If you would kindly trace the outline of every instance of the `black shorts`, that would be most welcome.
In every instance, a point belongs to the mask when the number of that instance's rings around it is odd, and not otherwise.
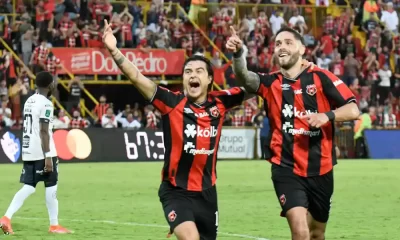
[[[281,216],[286,216],[286,212],[292,208],[297,207],[302,207],[307,208],[309,212],[316,221],[324,223],[328,222],[334,186],[333,170],[321,176],[309,177],[302,177],[293,173],[292,169],[286,168],[273,164],[272,165],[271,169],[272,173],[272,178],[276,194],[282,208]]]
[[[201,240],[214,240],[217,238],[218,222],[218,213],[217,194],[215,186],[202,192],[193,192],[172,186],[169,182],[162,182],[159,191],[159,197],[164,211],[165,217],[171,229],[171,233],[174,231],[175,227],[184,222],[191,221],[195,223],[199,232]]]
[[[45,184],[54,183],[52,184],[57,183],[58,179],[58,160],[57,156],[52,158],[53,162],[53,172],[49,173],[45,173],[44,170],[45,164],[45,160],[28,161],[24,161],[23,163],[23,167],[20,179],[20,183],[22,183],[30,185],[35,187],[39,182],[45,182]]]

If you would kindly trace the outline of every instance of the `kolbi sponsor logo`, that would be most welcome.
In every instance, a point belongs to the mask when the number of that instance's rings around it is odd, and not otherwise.
[[[216,137],[218,132],[218,130],[216,127],[212,126],[209,128],[202,128],[199,126],[197,126],[197,129],[195,124],[188,124],[187,123],[186,128],[184,131],[185,135],[189,138],[189,137],[193,138],[197,135],[199,137]]]
[[[184,146],[184,151],[189,154],[196,155],[209,155],[214,154],[215,150],[214,149],[208,150],[204,148],[200,149],[194,149],[197,147],[191,142],[187,142]]]
[[[294,126],[289,122],[285,122],[282,127],[283,131],[286,133],[288,133],[294,136],[297,135],[303,135],[311,137],[318,136],[321,134],[321,130],[313,130],[315,131],[307,130],[303,129],[305,128],[295,129]]]
[[[288,104],[285,104],[283,110],[282,108],[282,112],[285,118],[286,117],[292,118],[293,116],[296,117],[301,117],[310,114],[318,113],[318,111],[307,110],[301,111],[297,108],[292,105]]]

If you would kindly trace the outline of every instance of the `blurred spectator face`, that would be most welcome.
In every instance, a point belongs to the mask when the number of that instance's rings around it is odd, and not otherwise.
[[[133,120],[133,114],[131,113],[130,112],[127,116],[127,121],[132,122]]]
[[[191,61],[187,63],[184,67],[183,80],[183,86],[184,90],[188,96],[193,99],[196,99],[203,95],[207,94],[207,90],[209,85],[212,81],[212,76],[208,75],[207,67],[206,63],[202,61],[197,60],[195,61]]]
[[[58,114],[59,119],[60,118],[62,118],[66,115],[65,114],[64,110],[60,110]]]
[[[80,115],[79,111],[75,110],[74,112],[73,110],[73,116],[74,118],[78,118]]]
[[[383,47],[383,52],[386,53],[390,52],[389,51],[388,47],[386,46]]]
[[[326,56],[323,52],[320,57],[321,59],[325,59],[326,57]]]
[[[2,88],[6,87],[6,81],[4,80],[0,82],[0,87],[4,87]]]
[[[341,55],[339,54],[337,54],[335,59],[337,63],[341,62]]]
[[[39,7],[43,7],[44,6],[44,2],[43,1],[39,1],[38,4]]]
[[[372,107],[369,108],[369,114],[370,116],[374,116],[376,113],[376,108],[372,106]]]
[[[1,97],[1,101],[2,103],[6,103],[7,104],[8,103],[8,99],[7,95],[2,95]]]
[[[136,110],[134,111],[133,112],[133,116],[136,118],[140,117],[139,116],[139,112]]]
[[[108,117],[112,117],[114,114],[113,109],[112,108],[108,108],[106,114]]]
[[[354,53],[349,53],[348,56],[350,58],[354,58]]]
[[[384,64],[383,66],[383,70],[387,71],[388,69],[389,71],[389,67],[388,64]]]
[[[263,53],[266,54],[268,54],[269,50],[268,47],[264,47],[263,49]]]
[[[124,15],[122,18],[122,20],[124,24],[128,24],[128,21],[129,19],[127,15]]]
[[[275,41],[275,46],[274,53],[278,60],[279,64],[280,67],[284,69],[290,69],[301,57],[305,52],[305,48],[301,43],[299,40],[296,40],[293,34],[289,32],[281,32],[276,36]]]
[[[106,99],[107,100],[105,96],[101,96],[99,100],[101,104],[102,103],[106,103]]]

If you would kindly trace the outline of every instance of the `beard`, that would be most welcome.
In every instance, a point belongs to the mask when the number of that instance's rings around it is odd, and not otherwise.
[[[299,59],[300,55],[300,51],[299,53],[298,51],[294,53],[290,53],[290,58],[286,60],[287,59],[280,59],[277,55],[279,66],[285,70],[287,70],[291,68],[296,64]]]

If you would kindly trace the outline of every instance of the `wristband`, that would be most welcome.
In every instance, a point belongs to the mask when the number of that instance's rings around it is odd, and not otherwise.
[[[335,119],[335,113],[333,111],[330,111],[325,113],[328,117],[329,121],[334,121]]]
[[[46,152],[48,153],[45,153],[45,157],[47,158],[52,156],[49,156],[52,154],[50,152]]]
[[[240,58],[242,55],[244,51],[243,48],[240,48],[237,52],[233,53],[234,58]]]

